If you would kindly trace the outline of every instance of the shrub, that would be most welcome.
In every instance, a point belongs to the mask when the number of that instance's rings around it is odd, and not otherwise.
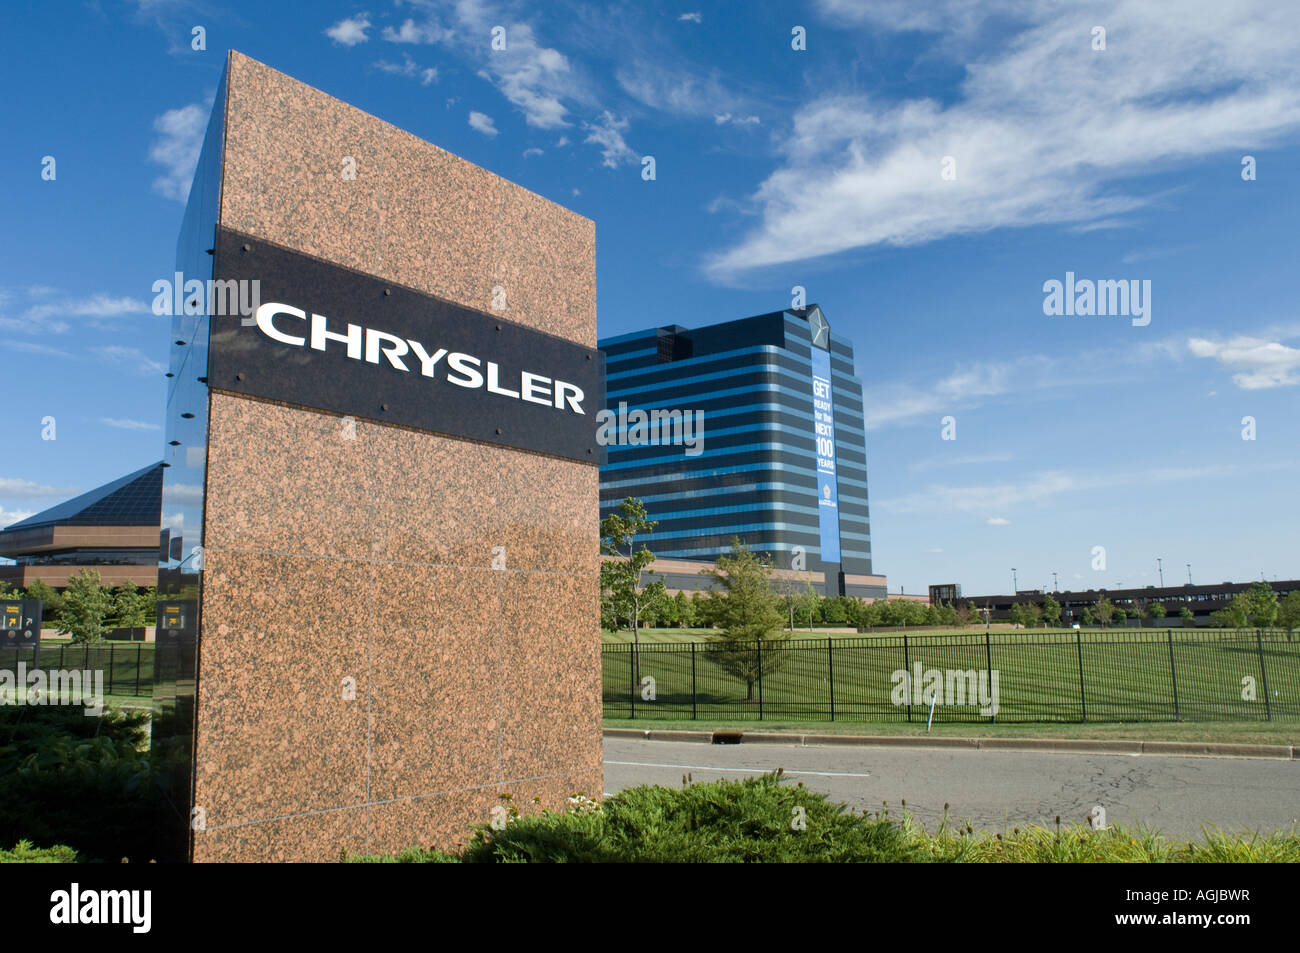
[[[29,841],[20,840],[11,851],[0,848],[0,863],[75,863],[78,859],[76,851],[66,846],[56,846],[44,849],[33,847]]]
[[[42,846],[67,845],[83,860],[113,862],[126,858],[142,862],[167,859],[172,831],[160,823],[166,812],[148,747],[149,726],[146,714],[109,710],[99,717],[87,717],[81,707],[0,708],[0,845],[23,840]]]
[[[890,818],[887,806],[876,814],[856,814],[801,786],[782,784],[780,770],[761,777],[688,785],[681,790],[651,785],[628,789],[599,803],[583,797],[571,798],[568,812],[521,816],[512,809],[509,822],[501,831],[482,824],[460,855],[413,847],[391,857],[343,858],[355,862],[419,863],[584,862],[1171,862],[1300,862],[1300,837],[1295,832],[1232,837],[1210,828],[1201,842],[1176,842],[1141,827],[1131,832],[1117,826],[1095,831],[1084,823],[1050,827],[1028,826],[998,833],[975,832],[969,824],[953,826],[946,811],[937,831],[928,834],[904,807],[899,821]],[[803,830],[792,822],[800,812],[802,808]]]
[[[931,855],[922,845],[909,843],[902,828],[886,820],[857,815],[800,785],[781,784],[781,771],[758,777],[690,785],[681,790],[657,786],[640,786],[607,798],[594,811],[589,800],[573,802],[567,814],[548,812],[514,818],[503,830],[481,825],[459,859],[468,863],[535,862],[815,862],[931,860]],[[395,862],[447,862],[448,854],[411,848],[391,859]]]

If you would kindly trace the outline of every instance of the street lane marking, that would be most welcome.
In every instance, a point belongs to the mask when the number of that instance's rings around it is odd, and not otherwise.
[[[752,774],[757,773],[767,773],[774,769],[754,768],[729,768],[713,766],[661,763],[607,761],[602,762],[607,765],[651,767],[664,768],[683,768],[689,770],[716,771]],[[805,775],[827,777],[852,777],[863,778],[872,777],[869,773],[830,772],[784,769],[783,773],[787,775]]]

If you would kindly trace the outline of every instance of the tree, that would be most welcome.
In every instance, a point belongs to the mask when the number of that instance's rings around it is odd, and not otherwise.
[[[884,600],[877,599],[863,604],[858,613],[857,625],[860,630],[867,630],[884,624],[883,606]]]
[[[1010,612],[1010,618],[1013,623],[1026,627],[1035,625],[1042,620],[1043,612],[1041,607],[1033,603],[1027,603],[1021,604],[1017,603],[1012,605]]]
[[[1095,606],[1094,611],[1095,616],[1102,626],[1109,626],[1116,612],[1116,608],[1106,596],[1102,596]]]
[[[27,585],[24,598],[40,600],[43,604],[43,622],[54,624],[57,623],[64,601],[64,597],[42,580],[38,579]]]
[[[679,590],[673,598],[676,620],[679,627],[689,628],[694,626],[695,622],[692,602],[686,595],[684,591]]]
[[[1059,626],[1061,618],[1061,607],[1058,601],[1050,594],[1045,596],[1041,609],[1043,618],[1045,622],[1048,626]]]
[[[614,633],[619,631],[621,627],[620,621],[615,611],[613,596],[602,590],[600,603],[601,623],[601,628]]]
[[[1163,619],[1169,614],[1166,608],[1161,602],[1152,602],[1149,607],[1150,617],[1155,620]]]
[[[113,602],[108,590],[101,585],[101,577],[97,571],[84,569],[69,580],[69,584],[64,594],[63,605],[60,615],[59,632],[70,634],[74,643],[94,643],[102,641],[106,620],[113,608]]]
[[[1179,612],[1179,616],[1185,624],[1190,624],[1195,622],[1195,616],[1193,610],[1186,606],[1183,606]]]
[[[134,584],[124,583],[112,591],[112,618],[116,626],[125,628],[146,626],[154,622],[150,608],[150,599],[148,590],[138,590]]]
[[[1097,620],[1096,619],[1092,607],[1085,607],[1080,616],[1080,624],[1089,626],[1095,624]]]
[[[1281,600],[1278,607],[1277,624],[1285,628],[1288,634],[1288,641],[1292,631],[1300,625],[1300,590],[1294,590],[1287,595],[1285,599]]]
[[[789,629],[793,632],[797,616],[801,616],[818,597],[810,581],[811,573],[807,578],[800,580],[792,576],[784,576],[777,584],[775,590],[778,594],[779,600],[787,615]]]
[[[844,625],[849,621],[843,597],[833,596],[821,599],[821,616],[824,625]]]
[[[1244,604],[1250,625],[1258,627],[1269,627],[1275,623],[1278,613],[1278,600],[1276,592],[1265,582],[1256,582],[1246,592],[1238,595],[1244,597]]]
[[[813,628],[814,618],[818,613],[821,598],[809,581],[797,595],[795,605],[795,618],[805,617],[810,632]]]
[[[714,569],[700,571],[716,584],[709,594],[712,615],[721,628],[721,633],[711,638],[707,656],[729,673],[745,681],[747,686],[747,700],[752,700],[754,684],[760,676],[777,670],[784,661],[784,654],[776,650],[791,637],[781,631],[782,615],[778,607],[778,597],[770,586],[771,564],[767,558],[755,555],[737,538],[733,538],[730,555],[720,556]]]
[[[711,614],[711,603],[698,591],[694,591],[691,596],[691,618],[695,627],[706,628],[712,628],[714,624]]]
[[[904,621],[904,625],[921,626],[926,624],[926,612],[928,604],[908,599],[906,600],[898,600]]]
[[[659,603],[654,613],[658,625],[664,627],[679,627],[677,604],[672,597],[668,596]]]
[[[1229,603],[1211,614],[1211,618],[1221,627],[1244,628],[1249,624],[1250,616],[1250,604],[1245,593],[1237,593]]]
[[[1113,613],[1113,619],[1116,624],[1123,625],[1126,621],[1128,616],[1125,610],[1120,608],[1114,608]]]
[[[600,522],[602,553],[616,558],[602,561],[601,578],[603,608],[617,624],[626,619],[632,630],[635,644],[639,642],[638,631],[642,613],[648,609],[652,611],[667,598],[666,588],[661,580],[653,580],[642,586],[641,576],[655,560],[654,554],[643,544],[636,550],[634,542],[636,536],[651,533],[658,522],[649,521],[643,504],[635,498],[627,497],[617,509]]]

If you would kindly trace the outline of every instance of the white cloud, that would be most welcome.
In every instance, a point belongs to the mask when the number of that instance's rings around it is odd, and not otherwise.
[[[1006,452],[991,452],[982,454],[962,455],[943,455],[909,463],[907,469],[912,472],[924,471],[939,468],[957,466],[969,466],[993,463],[1003,463],[1010,462],[1015,459],[1014,453]]]
[[[1010,520],[998,517],[991,517],[986,520],[987,525],[994,526],[999,526],[1010,525]]]
[[[601,147],[603,164],[611,168],[634,156],[624,141],[627,123],[610,123],[611,112],[602,103],[602,91],[559,49],[544,44],[531,24],[518,21],[520,5],[477,0],[403,0],[411,9],[428,18],[422,25],[418,17],[383,35],[393,42],[444,42],[453,32],[457,41],[446,48],[470,61],[477,76],[492,84],[524,117],[529,126],[541,129],[566,129],[579,125],[586,132],[586,141]],[[493,29],[504,27],[504,49],[493,49]],[[565,31],[559,34],[581,45],[584,38]],[[598,42],[607,46],[609,37],[602,35]],[[561,136],[559,146],[569,141]]]
[[[1278,342],[1254,337],[1237,336],[1223,343],[1200,338],[1192,338],[1187,343],[1188,349],[1193,356],[1200,358],[1213,358],[1228,369],[1237,371],[1232,378],[1237,387],[1243,390],[1255,390],[1300,385],[1300,350]]]
[[[422,85],[429,85],[437,80],[438,73],[436,68],[422,68],[411,58],[409,54],[403,53],[403,62],[399,63],[381,59],[373,64],[376,68],[386,73],[414,78],[418,76]]]
[[[63,350],[25,341],[3,340],[0,344],[0,348],[7,348],[17,351],[55,357],[74,357],[71,353]],[[11,319],[0,318],[0,329],[10,327]]]
[[[886,2],[861,11],[840,0],[822,3],[823,10],[871,28],[937,30],[954,39],[981,28],[989,11],[1013,17],[982,33],[962,62],[967,72],[954,102],[925,99],[889,100],[830,92],[799,108],[789,135],[782,137],[783,163],[754,193],[764,210],[761,226],[708,261],[709,272],[722,279],[748,268],[796,261],[874,245],[909,245],[1001,227],[1099,222],[1118,219],[1153,200],[1131,178],[1250,145],[1260,149],[1300,130],[1300,19],[1284,5],[1262,0],[1225,5],[1217,0],[1188,0],[1176,15],[1143,0],[1106,0],[1082,12],[1060,4],[1007,2],[980,9],[964,0],[933,4]],[[1092,51],[1090,29],[1096,23],[1116,25],[1106,51]],[[940,162],[946,155],[956,158],[956,181],[940,179]]]
[[[584,123],[584,130],[588,133],[583,142],[599,145],[602,153],[602,165],[613,169],[623,162],[637,162],[637,154],[627,145],[622,132],[628,128],[628,121],[617,117],[607,109],[594,123]]]
[[[30,480],[0,477],[0,496],[12,498],[35,498],[72,496],[81,491],[75,487],[59,487],[37,483]]]
[[[79,317],[106,319],[135,315],[149,315],[152,311],[147,303],[139,299],[99,292],[86,296],[74,296],[62,295],[51,301],[57,290],[50,288],[41,288],[37,291],[27,290],[28,297],[35,297],[39,303],[31,304],[14,317],[0,315],[0,329],[29,333],[64,333],[71,327],[65,319]],[[0,293],[0,305],[7,303],[12,296]],[[38,351],[36,346],[25,346],[25,350]],[[58,353],[51,349],[44,349],[50,353]]]
[[[1042,503],[1062,495],[1129,486],[1150,486],[1163,483],[1210,479],[1232,476],[1240,478],[1240,468],[1234,465],[1205,465],[1182,467],[1162,467],[1108,471],[1043,471],[1032,474],[1022,481],[965,486],[933,484],[897,498],[877,500],[873,506],[898,514],[957,512],[973,513],[1005,512],[1017,506]],[[992,521],[997,518],[989,519],[989,525],[1005,525]]]
[[[96,293],[87,298],[65,298],[58,302],[33,306],[24,312],[24,316],[38,321],[53,315],[83,316],[90,317],[116,317],[130,315],[144,315],[152,313],[149,305],[142,300],[123,296],[115,296],[104,293]]]
[[[168,110],[154,120],[153,127],[158,135],[150,145],[149,160],[165,167],[166,172],[151,183],[154,191],[168,198],[183,202],[187,200],[202,146],[209,109],[202,104],[195,103],[176,109]]]
[[[863,393],[867,429],[906,424],[932,424],[938,429],[942,417],[1005,395],[1065,391],[1075,387],[1095,387],[1102,383],[1101,375],[1111,380],[1129,380],[1141,373],[1138,369],[1155,364],[1164,366],[1187,359],[1190,349],[1186,340],[1176,336],[1078,352],[1066,359],[1040,354],[1029,354],[1000,361],[966,362],[948,376],[936,381],[928,374],[921,385],[891,381],[867,387]],[[1268,334],[1300,335],[1300,325],[1269,329]],[[1113,373],[1106,374],[1096,368],[1109,368]],[[1128,379],[1124,369],[1133,370]]]
[[[384,27],[381,34],[385,41],[396,43],[417,44],[432,44],[450,40],[454,36],[453,31],[443,28],[437,20],[432,18],[418,25],[413,19],[407,18],[397,30],[389,26]]]
[[[716,71],[706,76],[698,74],[687,67],[671,65],[659,60],[646,58],[621,67],[615,75],[622,90],[641,103],[654,109],[679,115],[716,117],[721,114],[729,116],[736,107],[736,97],[725,89]]]
[[[964,37],[978,28],[985,20],[997,17],[1020,18],[1042,4],[1040,0],[933,0],[920,4],[912,0],[876,0],[866,5],[859,0],[818,0],[817,6],[822,14],[843,24],[869,24],[893,31],[917,31],[954,34]]]
[[[544,154],[542,149],[535,147],[531,147],[523,150],[522,157],[527,158],[533,156],[539,156]]]
[[[470,3],[462,3],[457,6],[457,13],[467,35],[481,37],[483,54],[480,58],[479,75],[493,83],[510,102],[522,111],[529,126],[547,129],[568,126],[566,99],[585,100],[591,98],[582,88],[567,58],[556,49],[539,45],[529,24],[506,24],[507,49],[494,51],[489,48],[492,27],[500,24],[495,15]]]
[[[1028,355],[1012,361],[968,363],[944,378],[921,387],[904,384],[887,384],[869,388],[863,397],[867,429],[877,429],[887,425],[911,422],[926,416],[933,416],[936,429],[940,426],[940,417],[978,403],[979,399],[1008,393],[1012,388],[1025,389],[1058,385],[1064,381],[1056,372],[1056,362],[1043,355]]]
[[[166,365],[154,360],[146,355],[138,348],[114,345],[110,346],[91,347],[90,351],[104,361],[125,366],[140,374],[160,374],[166,371]]]
[[[476,111],[470,111],[468,123],[470,127],[490,137],[495,137],[499,131],[495,128],[493,119],[489,116],[483,113]]]
[[[167,503],[186,504],[202,503],[204,499],[203,486],[196,484],[171,484],[166,487]]]
[[[680,22],[693,22],[698,24],[702,22],[702,13],[698,12],[687,12],[679,15],[678,20]]]
[[[103,424],[120,429],[131,430],[154,431],[163,429],[159,424],[130,419],[106,418],[99,418]]]
[[[359,15],[341,20],[324,31],[335,43],[349,47],[369,41],[366,30],[372,25],[367,14],[359,14]]]
[[[0,505],[0,529],[35,515],[36,510],[9,510]]]

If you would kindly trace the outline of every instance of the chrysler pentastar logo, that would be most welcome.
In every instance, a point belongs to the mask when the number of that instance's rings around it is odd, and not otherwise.
[[[347,358],[378,365],[383,357],[392,369],[409,373],[415,368],[423,376],[467,389],[485,388],[492,394],[550,407],[563,412],[584,415],[581,404],[585,396],[582,389],[573,384],[529,371],[522,371],[507,382],[518,387],[504,387],[499,364],[462,352],[449,352],[444,348],[428,349],[420,341],[351,323],[342,332],[330,329],[330,320],[320,314],[307,312],[283,303],[269,301],[256,310],[256,326],[267,337],[282,344],[324,351],[330,346],[345,346]],[[289,319],[303,322],[304,335],[290,334],[286,329]]]
[[[813,345],[828,348],[829,326],[820,309],[814,308],[809,317],[810,331]]]

